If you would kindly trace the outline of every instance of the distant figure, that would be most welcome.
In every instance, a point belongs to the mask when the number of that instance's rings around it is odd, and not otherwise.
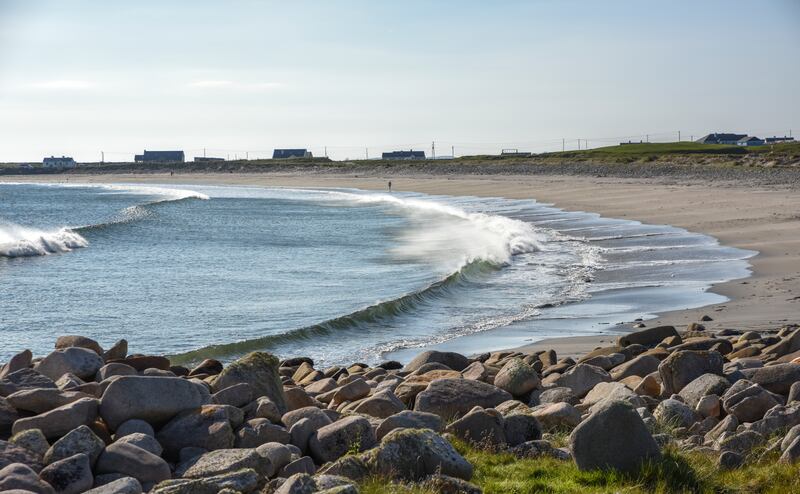
[[[391,192],[392,184],[392,183],[390,180],[388,183],[388,188],[389,192]]]

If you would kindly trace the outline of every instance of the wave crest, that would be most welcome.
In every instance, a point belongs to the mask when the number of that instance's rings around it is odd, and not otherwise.
[[[9,258],[39,256],[52,254],[69,252],[75,249],[88,246],[88,241],[77,233],[67,228],[63,228],[47,231],[26,227],[9,223],[0,226],[0,256]]]

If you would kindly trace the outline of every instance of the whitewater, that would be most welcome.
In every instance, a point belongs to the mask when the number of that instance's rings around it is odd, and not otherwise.
[[[420,348],[445,348],[468,353],[515,346],[546,337],[608,332],[615,324],[669,310],[724,300],[707,289],[714,283],[747,275],[750,252],[720,246],[715,239],[668,226],[605,218],[589,213],[565,212],[535,201],[368,192],[351,189],[298,189],[253,187],[0,184],[0,293],[4,293],[0,331],[11,347],[45,351],[52,333],[78,332],[107,341],[124,337],[146,351],[171,354],[178,363],[213,357],[228,360],[252,350],[268,350],[283,356],[309,355],[322,362],[401,360]]]

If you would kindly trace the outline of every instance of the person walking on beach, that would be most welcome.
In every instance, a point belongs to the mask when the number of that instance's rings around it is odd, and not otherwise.
[[[392,182],[390,181],[388,181],[388,188],[389,192],[391,192],[392,184]]]

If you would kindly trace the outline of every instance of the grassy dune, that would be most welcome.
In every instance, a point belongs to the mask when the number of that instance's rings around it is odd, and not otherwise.
[[[547,458],[519,459],[508,453],[493,453],[474,448],[458,440],[454,445],[475,468],[472,482],[482,488],[486,494],[572,493],[625,494],[676,493],[782,493],[797,492],[800,475],[800,465],[779,463],[777,453],[768,453],[758,461],[736,470],[720,471],[713,457],[700,453],[687,453],[668,448],[660,462],[646,465],[635,475],[627,476],[619,473],[602,471],[584,472],[578,470],[574,462]],[[383,479],[370,479],[359,486],[361,494],[437,494],[432,490],[421,487],[388,482]]]

